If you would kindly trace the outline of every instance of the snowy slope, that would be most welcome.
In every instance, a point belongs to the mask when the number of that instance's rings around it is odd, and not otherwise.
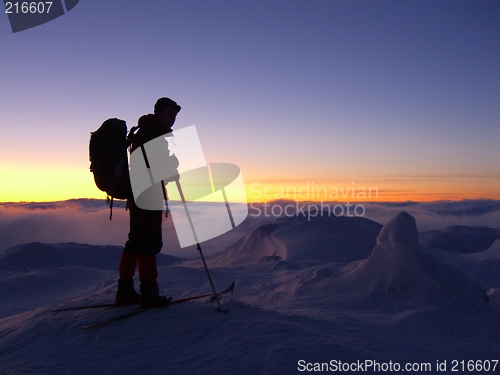
[[[222,266],[241,264],[254,264],[267,257],[278,257],[289,262],[294,262],[304,260],[313,260],[331,263],[346,263],[365,258],[369,255],[375,243],[376,236],[380,230],[381,225],[370,220],[358,217],[337,217],[325,215],[317,215],[308,220],[308,216],[285,217],[277,219],[271,223],[262,226],[254,230],[226,249],[217,265]]]
[[[463,270],[467,275],[475,280],[479,283],[491,293],[498,292],[500,289],[500,238],[492,244],[490,248],[481,252],[459,255],[459,260],[454,259],[457,267]]]
[[[0,255],[0,374],[297,374],[299,361],[314,362],[373,360],[383,363],[430,363],[435,374],[436,361],[447,360],[450,371],[452,360],[496,360],[500,351],[500,298],[484,303],[482,288],[458,271],[424,254],[415,243],[416,229],[410,215],[399,214],[373,236],[374,223],[347,218],[340,220],[319,219],[317,223],[294,222],[290,217],[259,229],[260,237],[245,240],[242,253],[231,247],[213,262],[224,260],[225,264],[210,269],[217,289],[224,289],[232,280],[236,281],[235,295],[224,297],[221,303],[231,311],[226,315],[215,312],[215,306],[202,300],[151,311],[94,330],[84,331],[80,326],[116,314],[114,310],[62,312],[52,313],[49,308],[88,301],[109,301],[113,299],[117,276],[112,266],[117,264],[120,249],[73,244],[46,245],[37,243],[9,249]],[[159,285],[165,294],[179,297],[210,291],[205,270],[188,262],[174,263],[175,259],[163,258],[159,267]],[[270,257],[276,249],[274,244],[261,253],[259,248],[266,239],[280,240],[282,259]],[[301,251],[300,243],[323,246],[321,251],[314,252],[314,246]],[[347,251],[352,240],[353,256]],[[327,239],[328,243],[321,244],[317,238]],[[241,262],[246,256],[250,263]]]
[[[40,306],[50,298],[54,301],[68,299],[86,293],[92,293],[104,284],[108,285],[114,283],[118,263],[123,248],[118,246],[92,246],[84,244],[67,243],[53,244],[30,243],[13,247],[0,253],[0,294],[1,298],[0,317],[7,316],[14,311],[19,312]],[[161,253],[156,260],[159,265],[170,265],[181,260]]]
[[[474,253],[467,254],[463,254],[462,257],[470,259],[479,260],[483,260],[500,259],[500,239],[497,239],[489,248],[483,251]]]
[[[442,229],[432,230],[423,232],[420,237],[420,243],[432,248],[437,248],[449,252],[454,252],[464,254],[484,251],[490,247],[495,241],[500,238],[500,229],[481,226],[472,227],[466,226],[453,225]]]
[[[3,267],[10,268],[15,268],[20,267],[34,269],[41,269],[65,267],[71,264],[77,264],[82,267],[115,271],[117,267],[117,261],[119,260],[123,247],[119,246],[101,246],[72,243],[44,244],[36,242],[15,246],[0,253],[0,263]],[[164,254],[160,254],[157,258],[157,263],[161,265],[171,265],[181,260],[180,258],[174,257]]]
[[[422,252],[438,260],[443,263],[448,264],[460,270],[483,287],[483,289],[490,291],[500,288],[500,259],[497,258],[498,250],[498,240],[496,240],[489,249],[475,253],[462,254],[451,252],[445,252],[439,249],[434,249],[419,247]]]
[[[420,308],[424,305],[438,306],[452,304],[453,308],[460,308],[483,307],[485,303],[486,291],[459,271],[434,259],[418,251],[418,233],[414,218],[405,212],[401,212],[384,225],[377,239],[377,244],[367,259],[351,263],[335,273],[331,273],[326,270],[317,273],[311,278],[297,288],[297,294],[333,294],[362,296],[370,301],[370,304],[381,301],[403,304],[407,307]]]

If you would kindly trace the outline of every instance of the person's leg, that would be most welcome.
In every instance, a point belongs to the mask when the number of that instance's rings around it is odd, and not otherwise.
[[[119,266],[119,273],[120,277],[118,281],[118,287],[117,292],[115,298],[115,303],[122,304],[138,304],[140,301],[140,295],[135,291],[133,278],[135,274],[135,270],[138,262],[138,255],[124,249],[121,258]]]
[[[156,258],[156,254],[146,254],[138,256],[139,279],[142,284],[153,284],[157,282],[158,273],[157,270]]]
[[[158,277],[156,262],[156,254],[147,254],[138,256],[138,261],[140,280],[140,306],[147,309],[165,306],[170,301],[167,297],[159,295],[159,289],[157,281],[157,275]]]
[[[138,304],[140,301],[140,295],[135,291],[133,279],[138,262],[139,236],[140,226],[139,228],[140,218],[140,213],[138,208],[133,201],[129,201],[130,225],[130,229],[127,242],[121,256],[119,267],[119,272],[118,289],[115,298],[115,302],[121,304]]]
[[[157,211],[141,210],[141,226],[140,239],[141,249],[138,258],[139,279],[141,283],[140,287],[141,293],[141,299],[140,303],[142,308],[151,308],[164,306],[168,303],[168,299],[164,296],[160,296],[157,281],[158,274],[157,270],[156,255],[161,251],[162,245],[162,233],[161,229],[162,223],[162,211]]]
[[[129,251],[125,248],[122,253],[119,266],[119,273],[120,279],[133,279],[137,265],[138,261],[138,255]]]

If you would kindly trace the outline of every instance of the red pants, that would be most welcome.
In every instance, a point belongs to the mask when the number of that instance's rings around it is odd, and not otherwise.
[[[158,275],[156,261],[156,254],[138,255],[128,251],[124,250],[121,257],[119,269],[120,278],[130,279],[134,277],[137,265],[139,270],[139,278],[141,283],[148,284],[152,284],[156,282]]]
[[[138,265],[140,282],[147,284],[151,284],[156,282],[158,275],[156,265],[156,254],[160,252],[162,247],[162,211],[156,211],[144,210],[137,207],[133,199],[129,199],[128,203],[130,215],[130,228],[127,241],[120,261],[119,270],[120,278],[125,278],[129,279],[134,277],[136,269]]]

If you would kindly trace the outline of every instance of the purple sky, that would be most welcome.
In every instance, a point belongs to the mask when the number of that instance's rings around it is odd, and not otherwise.
[[[71,12],[36,28],[12,34],[6,14],[0,18],[0,179],[0,201],[65,199],[71,197],[101,197],[88,172],[88,135],[110,116],[124,118],[131,127],[140,115],[151,112],[157,97],[170,96],[182,106],[176,128],[196,124],[208,161],[236,163],[248,182],[289,181],[369,182],[412,194],[418,185],[419,194],[453,191],[457,198],[483,196],[498,199],[500,180],[500,1],[217,1],[81,1]]]

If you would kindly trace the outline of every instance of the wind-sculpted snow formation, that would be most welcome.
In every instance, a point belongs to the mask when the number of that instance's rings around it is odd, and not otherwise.
[[[217,264],[219,266],[250,265],[266,259],[279,257],[289,263],[304,260],[332,263],[346,263],[365,258],[370,254],[381,225],[370,220],[357,217],[341,217],[329,216],[325,215],[318,215],[310,220],[305,216],[283,217],[260,227],[246,235],[234,244],[228,247],[221,257]]]
[[[461,272],[422,253],[422,245],[418,245],[418,232],[415,219],[405,212],[401,212],[386,223],[377,238],[377,244],[367,259],[354,262],[347,265],[334,273],[325,270],[315,273],[313,277],[297,288],[297,294],[302,295],[316,293],[338,295],[344,295],[363,296],[369,298],[372,302],[377,299],[384,299],[388,302],[410,304],[417,306],[432,304],[437,305],[452,305],[458,307],[469,308],[484,304],[487,299],[485,291],[478,285]]]

